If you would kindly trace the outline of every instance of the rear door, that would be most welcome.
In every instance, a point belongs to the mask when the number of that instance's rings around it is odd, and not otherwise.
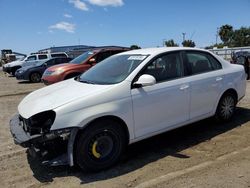
[[[210,116],[217,104],[218,97],[222,91],[223,78],[224,78],[221,64],[210,54],[205,52],[197,51],[185,51],[185,65],[187,65],[189,77],[190,77],[191,96],[190,103],[190,120],[201,117],[206,117]]]

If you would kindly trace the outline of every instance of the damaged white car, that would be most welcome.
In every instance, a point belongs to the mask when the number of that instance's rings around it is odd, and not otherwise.
[[[232,64],[207,51],[193,48],[152,48],[125,52],[113,56],[103,61],[76,78],[68,80],[34,91],[23,99],[18,107],[18,114],[13,117],[10,122],[10,130],[16,143],[38,153],[47,153],[52,145],[56,148],[64,148],[64,154],[46,162],[51,165],[67,164],[71,166],[77,163],[83,170],[97,171],[110,167],[118,161],[127,145],[163,132],[167,131],[213,116],[221,120],[230,120],[234,113],[237,102],[244,97],[246,86],[246,77],[243,66]]]

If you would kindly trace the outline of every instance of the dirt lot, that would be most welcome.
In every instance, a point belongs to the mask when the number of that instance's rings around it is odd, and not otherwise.
[[[25,82],[18,83],[15,78],[7,76],[0,72],[0,164],[0,187],[103,187],[174,187],[250,187],[250,81],[248,85],[246,97],[238,104],[236,115],[230,123],[220,124],[211,119],[205,120],[146,140],[129,146],[127,151],[119,164],[108,170],[96,174],[82,173],[78,168],[60,167],[53,168],[49,167],[41,166],[38,159],[34,159],[27,155],[26,150],[14,144],[9,131],[9,120],[16,112],[18,104],[26,94],[38,88],[44,87],[43,84],[33,84]]]

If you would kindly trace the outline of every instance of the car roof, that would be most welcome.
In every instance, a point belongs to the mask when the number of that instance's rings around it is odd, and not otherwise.
[[[88,50],[96,53],[104,51],[118,51],[122,50],[126,51],[130,49],[126,48],[122,48],[116,47],[114,48],[103,48]]]
[[[182,50],[192,50],[208,52],[207,50],[200,49],[196,48],[184,47],[160,47],[158,48],[147,48],[135,50],[133,50],[121,53],[119,54],[129,54],[127,55],[135,54],[150,55],[154,55],[167,52]]]

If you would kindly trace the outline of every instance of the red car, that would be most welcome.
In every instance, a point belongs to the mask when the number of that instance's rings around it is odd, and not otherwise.
[[[42,77],[42,82],[43,80],[44,84],[48,85],[77,76],[84,72],[96,64],[105,59],[115,54],[130,50],[127,48],[108,48],[103,49],[97,49],[90,51],[84,53],[66,64],[62,64],[50,67],[44,73]]]

